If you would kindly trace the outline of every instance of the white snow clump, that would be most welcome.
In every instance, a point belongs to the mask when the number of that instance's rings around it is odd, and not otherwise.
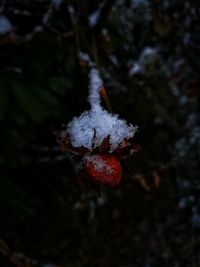
[[[103,85],[103,82],[100,77],[99,73],[97,69],[92,68],[89,75],[90,81],[89,95],[88,100],[91,105],[91,109],[82,113],[80,117],[76,117],[71,120],[67,126],[67,133],[69,136],[71,142],[74,147],[79,147],[83,146],[87,148],[91,151],[92,149],[101,145],[104,139],[110,136],[110,153],[125,139],[129,139],[133,137],[137,129],[137,126],[130,125],[129,126],[125,120],[119,119],[118,115],[110,113],[101,106],[100,90]]]

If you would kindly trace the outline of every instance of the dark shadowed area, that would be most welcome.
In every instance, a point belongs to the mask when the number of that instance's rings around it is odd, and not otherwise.
[[[167,0],[97,0],[0,0],[0,267],[111,267],[200,267],[200,104],[199,76],[200,70],[200,5],[199,1]],[[105,86],[104,107],[130,123],[139,127],[134,137],[134,144],[142,147],[137,153],[122,162],[122,179],[120,184],[115,187],[104,184],[95,184],[85,183],[77,172],[77,164],[71,152],[60,146],[56,139],[55,132],[84,111],[89,109],[88,96],[89,72],[95,65],[98,69]]]

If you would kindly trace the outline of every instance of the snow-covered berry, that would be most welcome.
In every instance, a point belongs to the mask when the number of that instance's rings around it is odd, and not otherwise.
[[[82,113],[79,117],[75,117],[65,126],[63,130],[58,133],[58,143],[67,150],[70,150],[78,158],[78,162],[81,163],[81,174],[83,179],[88,178],[89,180],[110,185],[115,186],[120,182],[122,174],[122,168],[120,160],[124,160],[139,149],[133,144],[133,139],[134,135],[137,130],[137,126],[134,126],[128,123],[123,119],[119,118],[118,114],[113,114],[107,111],[101,104],[101,91],[103,86],[103,82],[100,77],[99,71],[95,68],[92,68],[89,75],[90,83],[88,100],[91,106],[89,110]]]

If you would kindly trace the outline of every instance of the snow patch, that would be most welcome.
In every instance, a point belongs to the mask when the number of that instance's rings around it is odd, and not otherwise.
[[[132,66],[129,70],[129,76],[133,76],[141,72],[142,70],[141,66],[136,62],[135,64],[134,62]]]
[[[149,73],[154,71],[155,73],[156,69],[155,68],[156,64],[160,62],[160,57],[159,57],[157,49],[152,47],[145,47],[142,51],[140,55],[138,60],[136,61],[131,62],[132,67],[129,70],[129,76],[131,77],[139,73]],[[149,66],[151,67],[149,70]],[[161,68],[162,70],[162,65]]]
[[[52,4],[55,8],[59,8],[63,1],[64,0],[52,0]]]
[[[143,66],[147,64],[147,63],[151,63],[157,56],[157,50],[155,48],[149,47],[145,47],[142,52],[139,59],[139,65]]]
[[[88,19],[89,21],[89,26],[92,27],[96,26],[98,20],[100,16],[101,11],[100,10],[100,9],[97,10],[93,12],[93,13],[89,15]]]
[[[143,7],[147,7],[149,5],[149,1],[147,0],[131,0],[131,5],[133,8],[137,8],[143,6]]]
[[[89,55],[86,53],[80,51],[79,54],[79,59],[85,62],[90,62],[91,61]]]
[[[0,35],[7,34],[13,31],[13,27],[9,19],[3,15],[0,15]]]

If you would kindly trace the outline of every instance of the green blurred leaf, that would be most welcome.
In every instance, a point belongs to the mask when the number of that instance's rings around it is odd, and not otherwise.
[[[57,77],[53,77],[49,79],[48,84],[50,86],[51,90],[52,90],[56,93],[60,95],[65,95],[67,91],[68,91],[72,88],[72,84],[69,79],[65,78]]]
[[[46,108],[47,115],[49,110],[50,112],[51,110],[51,108],[55,108],[56,106],[57,104],[58,106],[58,101],[56,97],[51,93],[51,91],[45,88],[41,88],[37,87],[34,91],[33,93],[35,97],[36,97],[38,101],[42,106],[45,110]]]
[[[12,84],[13,95],[17,104],[19,109],[23,112],[24,116],[25,116],[32,120],[32,121],[39,122],[42,120],[46,113],[45,109],[42,105],[38,100],[36,96],[31,91],[31,87],[27,88],[15,83]]]

